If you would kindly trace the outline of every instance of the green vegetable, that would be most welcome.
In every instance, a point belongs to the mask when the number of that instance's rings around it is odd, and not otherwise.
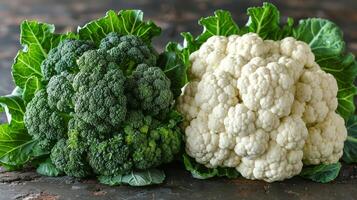
[[[154,169],[148,169],[150,170],[142,171],[135,171],[130,173],[126,175],[113,176],[101,176],[99,177],[99,181],[104,184],[112,186],[127,184],[131,186],[143,186],[155,184],[160,184],[164,182],[165,176],[164,172],[162,170]]]
[[[342,158],[344,162],[349,163],[357,163],[357,116],[355,115],[354,114],[347,122],[347,127],[348,135],[344,145],[344,153]]]
[[[232,179],[237,178],[241,175],[239,173],[236,169],[232,168],[224,168],[220,167],[216,168],[208,168],[201,164],[197,163],[194,159],[190,157],[186,154],[184,154],[183,157],[183,162],[185,166],[186,170],[190,171],[193,177],[199,179],[206,179],[214,177],[224,177],[230,178]]]
[[[325,183],[332,181],[337,177],[341,168],[341,163],[333,163],[335,164],[323,165],[324,164],[321,165],[306,167],[305,166],[300,174],[301,177],[312,180],[316,182]]]
[[[354,122],[356,119],[353,115],[355,108],[353,100],[357,90],[353,83],[357,75],[357,63],[354,56],[350,53],[346,52],[346,46],[344,41],[342,32],[337,25],[328,20],[317,18],[303,19],[296,26],[292,18],[288,18],[286,22],[282,23],[278,9],[272,3],[265,3],[260,7],[252,7],[248,9],[247,14],[250,17],[245,25],[239,26],[233,20],[231,14],[227,11],[219,10],[214,13],[214,16],[199,19],[199,23],[203,28],[202,33],[196,37],[188,33],[181,33],[184,39],[183,46],[175,44],[176,52],[176,57],[181,59],[186,68],[191,67],[188,58],[191,53],[199,49],[202,44],[210,37],[216,35],[227,36],[236,34],[241,35],[250,32],[256,33],[261,37],[265,39],[276,40],[280,40],[286,37],[292,37],[305,42],[310,46],[315,56],[316,61],[323,70],[333,75],[337,81],[338,87],[338,106],[337,111],[346,121],[350,118],[349,123],[349,135],[345,145],[343,160],[349,163],[356,162],[357,154],[354,127]],[[206,169],[185,156],[184,159],[185,168],[192,173],[194,177],[207,178],[215,176],[219,176],[217,171],[210,169]],[[319,174],[321,171],[327,168],[323,165],[316,166],[312,169],[319,169],[319,173],[316,170],[309,170],[306,176],[314,176],[313,180],[319,182],[324,182],[333,180],[338,174],[340,167],[328,167],[329,172]]]
[[[47,176],[58,176],[62,174],[62,172],[58,169],[56,167],[49,158],[44,161],[45,162],[40,163],[36,170],[36,172],[42,175]]]
[[[11,96],[0,97],[1,112],[6,112],[9,124],[0,125],[0,160],[0,164],[11,169],[18,169],[25,165],[36,164],[33,160],[45,160],[37,166],[38,173],[50,176],[57,176],[63,172],[69,176],[82,177],[93,175],[113,177],[123,176],[123,183],[134,185],[160,184],[165,176],[163,172],[152,169],[164,163],[173,161],[181,149],[181,133],[177,125],[182,120],[180,114],[173,110],[174,98],[173,90],[177,93],[186,82],[178,79],[185,73],[179,59],[174,59],[168,63],[162,61],[162,57],[172,59],[167,50],[160,56],[151,45],[151,39],[162,31],[151,21],[143,21],[143,13],[138,10],[122,10],[118,14],[110,10],[105,17],[93,21],[78,29],[78,33],[54,34],[54,25],[24,21],[21,26],[21,43],[25,49],[20,50],[13,66],[13,74],[15,82],[19,89]],[[181,72],[173,76],[167,69],[176,65],[175,71]],[[149,178],[151,174],[155,175],[154,179]]]

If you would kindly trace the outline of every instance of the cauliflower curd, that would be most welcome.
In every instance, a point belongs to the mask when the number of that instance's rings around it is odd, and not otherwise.
[[[189,74],[192,81],[184,88],[184,92],[178,101],[178,108],[185,118],[186,152],[198,162],[210,168],[220,167],[235,167],[245,178],[265,180],[269,182],[287,179],[300,173],[303,165],[329,164],[337,162],[343,154],[343,147],[347,134],[343,118],[335,112],[338,104],[336,96],[338,89],[336,80],[332,75],[323,71],[315,61],[315,57],[308,45],[291,37],[286,38],[280,41],[264,40],[254,33],[249,33],[242,36],[235,35],[227,36],[214,36],[210,38],[196,51],[190,55],[191,68]]]

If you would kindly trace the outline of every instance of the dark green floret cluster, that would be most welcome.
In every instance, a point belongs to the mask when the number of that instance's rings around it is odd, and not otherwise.
[[[44,87],[37,92],[32,100],[27,104],[24,122],[29,134],[40,141],[40,147],[49,152],[53,164],[60,170],[69,176],[84,177],[94,174],[98,175],[111,176],[126,174],[137,169],[141,170],[153,168],[165,163],[172,161],[180,150],[181,142],[181,134],[178,127],[181,117],[173,108],[174,99],[170,80],[161,68],[156,66],[158,55],[152,47],[141,40],[138,36],[130,35],[120,35],[116,33],[109,33],[98,45],[91,42],[73,39],[64,40],[55,48],[50,51],[46,59],[42,62],[41,69],[44,76],[42,80]]]

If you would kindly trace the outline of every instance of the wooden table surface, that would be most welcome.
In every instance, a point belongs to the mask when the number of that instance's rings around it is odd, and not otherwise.
[[[270,184],[260,181],[215,179],[206,181],[195,180],[177,164],[174,169],[168,170],[168,179],[162,187],[151,187],[143,189],[123,187],[117,187],[113,188],[100,185],[92,180],[79,181],[66,177],[57,179],[37,176],[34,172],[0,172],[0,200],[20,199],[130,199],[246,199],[357,199],[357,182],[356,178],[357,172],[357,166],[344,166],[338,180],[330,184],[319,184],[297,178],[287,181]],[[103,16],[108,9],[117,10],[127,8],[142,9],[146,18],[154,20],[163,30],[160,40],[155,40],[156,49],[162,49],[168,41],[181,41],[180,32],[188,31],[197,34],[202,30],[197,24],[197,20],[202,16],[211,15],[215,9],[223,9],[231,11],[235,19],[241,24],[247,20],[246,7],[261,5],[263,1],[253,0],[237,0],[233,1],[223,0],[210,1],[206,0],[140,0],[136,1],[120,0],[0,0],[0,96],[9,93],[14,86],[12,82],[10,70],[12,61],[20,47],[19,40],[19,25],[23,19],[32,19],[55,24],[58,32],[75,30],[78,25],[82,25],[89,20]],[[296,19],[311,17],[322,17],[332,20],[340,26],[344,33],[348,49],[357,55],[357,0],[277,0],[272,2],[280,9],[283,18],[290,16]]]

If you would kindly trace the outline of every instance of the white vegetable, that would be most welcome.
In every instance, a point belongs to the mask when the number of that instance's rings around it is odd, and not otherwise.
[[[184,88],[184,94],[179,98],[178,107],[185,117],[186,150],[188,154],[207,167],[234,167],[245,177],[251,179],[261,179],[270,182],[289,178],[300,173],[303,164],[328,164],[337,162],[343,153],[343,144],[347,136],[347,132],[343,120],[335,111],[337,107],[337,83],[333,76],[321,70],[314,60],[314,55],[308,45],[291,37],[286,38],[280,41],[262,40],[257,34],[249,33],[242,36],[234,35],[228,37],[220,36],[214,36],[210,38],[195,52],[191,54],[190,59],[192,66],[190,70],[191,82]]]

